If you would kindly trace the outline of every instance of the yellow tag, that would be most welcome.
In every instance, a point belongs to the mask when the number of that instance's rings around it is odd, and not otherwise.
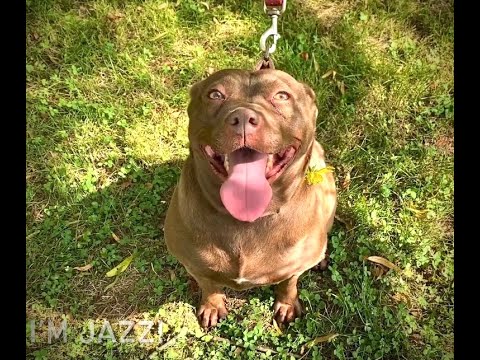
[[[318,169],[314,167],[309,167],[306,173],[306,180],[309,185],[314,185],[322,182],[324,177],[323,175],[327,173],[330,173],[334,171],[334,167],[330,166],[320,169]]]

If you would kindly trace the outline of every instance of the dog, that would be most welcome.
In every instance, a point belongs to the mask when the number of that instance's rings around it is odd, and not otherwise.
[[[200,325],[205,328],[214,326],[227,315],[223,287],[239,290],[275,284],[274,319],[280,324],[287,324],[302,314],[303,309],[298,297],[297,282],[302,273],[320,263],[325,257],[327,245],[327,234],[331,229],[337,204],[337,197],[333,173],[325,173],[321,182],[314,184],[306,182],[306,172],[311,168],[325,168],[324,150],[315,138],[317,111],[314,92],[310,87],[279,70],[265,69],[254,71],[229,69],[219,71],[192,86],[190,92],[188,137],[190,142],[189,153],[168,208],[164,225],[165,239],[168,251],[182,264],[199,285],[202,294],[197,313]]]

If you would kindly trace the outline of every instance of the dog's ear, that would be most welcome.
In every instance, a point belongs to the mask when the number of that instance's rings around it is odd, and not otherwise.
[[[192,85],[189,91],[190,98],[193,99],[197,98],[200,94],[201,91],[203,87],[204,80],[202,80],[197,82]]]
[[[315,111],[314,116],[314,121],[315,123],[318,116],[318,109],[316,105],[316,95],[312,88],[308,85],[302,82],[306,95],[310,98],[314,106]]]
[[[191,101],[192,100],[194,100],[201,96],[202,93],[205,89],[205,83],[206,85],[207,81],[209,78],[207,77],[206,79],[199,80],[191,86],[190,90],[189,92]]]
[[[309,96],[314,103],[316,100],[316,95],[312,88],[308,85],[307,84],[302,82],[302,84],[304,88],[307,95],[308,96]]]
[[[195,83],[190,87],[189,94],[190,97],[189,102],[187,109],[187,112],[190,120],[195,117],[195,114],[199,112],[199,107],[197,106],[199,101],[201,102],[201,94],[203,90],[204,79]]]

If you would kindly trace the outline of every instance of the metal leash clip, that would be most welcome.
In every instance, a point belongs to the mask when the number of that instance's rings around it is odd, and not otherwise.
[[[260,39],[260,47],[264,54],[263,58],[260,62],[259,68],[274,68],[272,60],[270,59],[270,55],[275,52],[276,48],[276,44],[280,36],[278,32],[278,17],[285,11],[286,7],[286,0],[264,0],[264,9],[265,13],[269,15],[272,20],[272,24],[270,28],[265,31],[262,35]],[[269,37],[272,37],[272,44],[267,48],[267,41]]]

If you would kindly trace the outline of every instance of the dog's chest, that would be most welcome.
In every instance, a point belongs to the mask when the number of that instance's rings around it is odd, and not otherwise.
[[[241,239],[235,238],[230,239],[229,247],[224,245],[219,246],[213,243],[202,252],[201,256],[210,273],[208,276],[229,287],[240,290],[263,285],[275,284],[287,279],[296,274],[300,274],[322,260],[325,251],[326,243],[311,235],[289,239],[279,234],[277,239],[272,239],[270,234],[269,241],[263,241],[258,235],[249,239],[247,232]]]

